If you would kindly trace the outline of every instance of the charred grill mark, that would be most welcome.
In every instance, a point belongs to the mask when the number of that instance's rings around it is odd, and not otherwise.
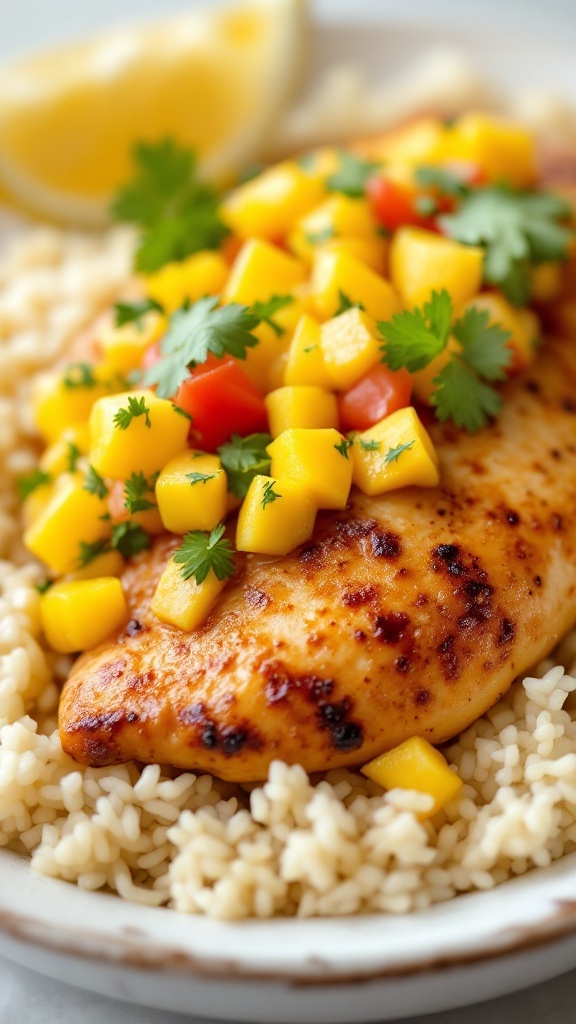
[[[355,750],[362,746],[363,740],[363,732],[362,728],[358,723],[352,722],[346,722],[336,727],[332,732],[332,738],[335,748],[340,751],[345,752]]]
[[[99,683],[105,686],[118,679],[123,675],[126,665],[125,659],[119,659],[102,665],[98,671],[97,675]]]
[[[433,698],[431,693],[426,688],[418,687],[414,693],[414,705],[421,707],[425,706],[430,703]]]
[[[410,623],[410,619],[406,613],[402,612],[397,613],[393,612],[388,612],[376,617],[374,629],[374,637],[384,644],[396,644],[405,638],[407,628]]]
[[[199,740],[203,747],[209,750],[220,749],[226,757],[230,757],[238,753],[247,745],[256,750],[261,749],[263,745],[261,737],[254,728],[244,721],[235,725],[227,725],[219,726],[203,703],[196,703],[180,710],[178,718],[182,724],[191,728],[195,737],[191,740],[192,746]]]
[[[507,523],[511,526],[517,526],[520,522],[520,516],[515,510],[509,509],[505,511],[505,519]]]
[[[271,602],[271,597],[261,589],[253,587],[245,587],[243,594],[245,602],[253,609],[265,609]]]
[[[456,643],[454,635],[449,634],[440,642],[436,648],[444,676],[447,681],[453,681],[457,679],[460,673],[459,662],[457,653],[455,649]]]
[[[320,545],[316,544],[306,544],[299,549],[298,556],[299,561],[306,563],[313,563],[322,559],[322,549]]]
[[[515,625],[513,621],[508,618],[503,618],[500,625],[497,642],[500,646],[512,642],[515,636]]]
[[[410,658],[406,656],[400,656],[395,659],[394,663],[397,673],[404,674],[408,672],[410,665]]]
[[[380,533],[372,532],[370,537],[371,549],[374,556],[380,558],[397,559],[402,551],[401,539],[398,534],[391,531],[385,531]]]
[[[378,591],[373,585],[366,585],[355,591],[348,591],[343,594],[342,601],[344,605],[354,608],[370,603],[378,597]]]
[[[125,631],[128,636],[132,637],[138,634],[143,631],[145,627],[143,625],[138,619],[132,618],[128,623]]]

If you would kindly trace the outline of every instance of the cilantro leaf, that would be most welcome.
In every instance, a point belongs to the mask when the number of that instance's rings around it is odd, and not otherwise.
[[[415,442],[415,438],[409,442],[404,444],[401,444],[394,448],[389,448],[385,457],[385,463],[388,464],[397,461],[401,454],[406,451],[411,449]]]
[[[145,532],[141,526],[133,521],[128,520],[118,524],[114,527],[110,543],[112,549],[117,550],[126,558],[132,557],[149,548],[151,542],[149,534]]]
[[[375,440],[371,440],[367,441],[360,439],[360,446],[363,451],[378,451],[381,446],[381,442]]]
[[[352,198],[364,196],[366,183],[369,178],[379,169],[380,163],[364,160],[345,150],[341,150],[338,154],[339,162],[338,170],[327,179],[326,186],[329,191],[340,192]]]
[[[101,499],[103,499],[108,495],[109,491],[105,482],[101,475],[90,464],[88,471],[85,476],[83,485],[83,489],[96,496]]]
[[[385,342],[382,346],[383,360],[393,371],[405,367],[412,373],[424,368],[444,350],[449,339],[453,305],[449,293],[444,289],[440,292],[433,291],[430,302],[424,304],[423,309],[407,310],[393,316],[391,321],[378,322],[377,327]]]
[[[191,487],[198,483],[206,484],[210,479],[217,479],[218,473],[207,474],[199,472],[193,472],[186,475],[186,479],[190,480]]]
[[[466,428],[469,432],[474,433],[486,426],[491,418],[495,418],[500,412],[502,405],[502,397],[492,388],[482,382],[472,368],[460,359],[452,359],[441,371],[435,380],[436,388],[431,395],[431,402],[436,408],[436,416],[441,421],[452,419],[456,426]]]
[[[134,323],[140,330],[143,326],[143,319],[147,313],[154,311],[161,313],[165,312],[162,305],[154,299],[149,297],[131,302],[117,302],[114,307],[115,313],[115,323],[116,327],[120,327],[126,324]]]
[[[132,515],[142,511],[146,511],[157,507],[156,503],[149,500],[144,496],[153,491],[156,481],[154,477],[149,481],[142,472],[133,472],[129,478],[125,481],[124,488],[124,506],[128,511]]]
[[[221,522],[208,534],[198,530],[186,534],[181,545],[177,549],[173,557],[175,563],[182,565],[181,574],[186,581],[193,578],[199,586],[204,581],[212,570],[218,579],[222,581],[232,576],[234,571],[234,553],[229,541],[223,538],[225,527]]]
[[[468,188],[464,181],[454,172],[442,167],[424,165],[417,168],[415,174],[416,180],[418,184],[425,188],[434,188],[440,193],[445,196],[454,197],[460,197],[464,195],[468,192]]]
[[[271,327],[277,337],[281,337],[285,332],[283,328],[275,322],[273,318],[274,314],[278,312],[293,302],[293,295],[273,295],[270,299],[264,302],[257,301],[253,303],[251,308],[254,315],[258,320],[267,324]]]
[[[53,586],[55,581],[46,577],[44,580],[35,584],[35,588],[40,595],[44,594]]]
[[[62,383],[65,388],[70,390],[78,388],[89,388],[97,386],[98,382],[94,374],[94,369],[93,365],[87,362],[77,362],[68,364]]]
[[[496,185],[481,189],[477,189],[464,196],[457,211],[440,219],[440,225],[447,235],[464,244],[485,246],[484,276],[487,282],[498,285],[512,302],[523,305],[529,298],[529,267],[542,262],[566,260],[573,232],[561,222],[570,218],[570,209],[566,201],[550,193],[515,191],[504,185]]]
[[[334,315],[334,318],[353,308],[357,308],[364,312],[365,308],[361,302],[353,301],[343,290],[339,289],[338,292],[339,305]]]
[[[196,251],[218,248],[227,231],[219,216],[219,200],[216,191],[208,184],[198,179],[196,155],[188,149],[179,147],[173,139],[167,138],[153,143],[137,142],[133,151],[135,172],[133,180],[121,188],[113,201],[112,212],[115,219],[137,224],[143,230],[136,256],[136,270],[151,272],[172,260],[182,260]]]
[[[262,493],[261,505],[262,509],[265,509],[267,505],[282,497],[282,496],[274,491],[274,487],[277,481],[270,479],[266,484]]]
[[[258,475],[267,475],[271,464],[271,459],[266,450],[272,439],[269,434],[262,433],[241,437],[234,433],[230,440],[218,448],[217,452],[228,478],[228,490],[241,500],[246,496],[251,482]]]
[[[50,474],[46,473],[39,469],[37,469],[26,475],[19,477],[17,481],[17,491],[20,501],[23,501],[37,489],[41,486],[49,484],[53,481]]]
[[[144,378],[146,385],[157,384],[157,395],[162,398],[168,398],[174,395],[183,381],[187,378],[190,368],[206,361],[209,353],[219,357],[229,354],[238,358],[246,358],[246,350],[258,344],[258,339],[250,332],[259,324],[259,319],[247,307],[232,303],[218,308],[218,297],[206,297],[199,300],[188,308],[179,310],[172,315],[167,332],[160,343],[161,359],[149,369]]]
[[[146,403],[145,395],[138,399],[133,396],[129,396],[127,400],[127,408],[120,408],[114,416],[113,421],[116,427],[123,430],[127,430],[133,420],[141,416],[145,416],[145,424],[149,429],[151,426],[149,415],[150,410]]]
[[[108,540],[100,539],[92,543],[80,541],[79,546],[78,567],[82,568],[91,563],[95,558],[109,550]]]
[[[67,472],[72,473],[76,471],[78,461],[81,457],[81,453],[78,447],[72,442],[67,442],[67,453],[66,457],[67,461]]]
[[[305,238],[308,243],[309,244],[314,246],[322,244],[334,237],[336,233],[332,224],[330,224],[321,230],[308,232],[305,233]]]
[[[506,368],[513,358],[513,354],[507,343],[512,335],[498,324],[489,324],[489,312],[472,306],[453,325],[453,334],[462,346],[462,357],[470,367],[487,380],[494,381],[506,380]]]
[[[353,441],[345,437],[340,443],[333,446],[344,458],[349,459],[348,450],[353,445]]]

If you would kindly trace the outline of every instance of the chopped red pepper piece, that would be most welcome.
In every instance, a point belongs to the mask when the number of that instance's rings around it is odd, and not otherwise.
[[[192,417],[190,437],[192,443],[205,451],[214,451],[234,433],[245,435],[267,430],[267,413],[262,397],[236,361],[229,356],[219,359],[210,355],[207,361],[193,369],[189,378],[182,383],[174,399],[175,403]]]
[[[376,364],[372,369],[339,398],[339,412],[342,430],[365,430],[394,412],[409,405],[411,392],[411,378],[409,372],[403,368],[395,372],[382,364]]]
[[[418,212],[417,203],[419,197],[423,195],[410,187],[381,176],[374,176],[368,180],[366,187],[367,194],[371,204],[372,211],[378,223],[390,231],[394,231],[404,225],[418,226],[430,230],[434,230],[436,225],[434,215],[423,215]]]

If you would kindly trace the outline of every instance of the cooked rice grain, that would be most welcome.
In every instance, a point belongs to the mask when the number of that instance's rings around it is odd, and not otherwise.
[[[30,855],[34,870],[94,890],[108,887],[126,899],[224,919],[281,915],[315,916],[372,912],[404,913],[421,909],[465,891],[488,889],[532,868],[543,867],[576,848],[576,723],[569,711],[576,681],[548,660],[539,668],[543,678],[527,678],[445,751],[465,783],[457,798],[432,820],[418,820],[432,798],[401,790],[385,793],[355,772],[339,770],[312,781],[300,767],[274,762],[267,783],[257,788],[235,786],[191,773],[179,774],[158,766],[82,769],[63,752],[56,729],[58,686],[68,671],[70,660],[44,652],[39,641],[39,596],[33,585],[43,575],[21,546],[14,477],[34,467],[38,451],[30,409],[30,390],[34,375],[60,355],[78,330],[119,293],[129,276],[132,236],[121,230],[94,238],[43,230],[28,234],[0,269],[0,479],[0,673],[0,844]],[[558,656],[570,668],[576,662],[576,631],[563,641]]]

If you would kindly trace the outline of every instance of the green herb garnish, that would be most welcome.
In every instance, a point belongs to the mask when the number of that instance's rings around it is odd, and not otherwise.
[[[208,576],[211,570],[221,582],[232,576],[234,571],[234,553],[229,541],[223,537],[225,529],[224,523],[220,523],[208,534],[198,530],[185,535],[182,543],[176,551],[173,557],[175,563],[182,565],[181,574],[185,580],[193,578],[199,586]]]
[[[109,491],[105,482],[101,475],[100,475],[91,464],[84,478],[83,489],[96,496],[100,499],[104,499],[108,495]]]
[[[281,337],[285,332],[283,328],[273,320],[275,314],[293,302],[293,295],[273,295],[270,299],[264,302],[254,302],[251,308],[254,315],[258,320],[267,324],[275,333],[277,337]]]
[[[18,496],[21,502],[28,498],[37,488],[51,483],[52,479],[51,475],[39,469],[35,469],[30,473],[24,476],[19,477],[16,484]]]
[[[123,430],[127,430],[133,420],[141,416],[145,416],[145,424],[148,428],[152,427],[149,415],[150,410],[146,403],[145,395],[138,399],[133,396],[129,396],[127,400],[127,408],[120,408],[114,417],[113,421],[116,427]]]
[[[217,452],[228,479],[228,490],[242,500],[246,495],[253,479],[259,475],[267,475],[271,464],[271,459],[265,450],[272,440],[269,434],[262,433],[241,437],[234,433],[230,440],[218,448]]]
[[[117,302],[114,307],[115,311],[115,323],[118,328],[127,324],[134,323],[139,329],[143,329],[143,320],[147,313],[154,311],[161,313],[165,312],[162,305],[154,299],[149,297],[131,302]]]
[[[129,478],[125,481],[124,490],[124,506],[131,515],[157,508],[157,504],[145,498],[145,495],[153,492],[157,478],[159,474],[148,480],[142,472],[133,472]]]
[[[364,196],[367,181],[380,167],[380,163],[361,159],[348,151],[342,150],[338,153],[339,161],[339,169],[327,179],[326,186],[329,191],[340,192],[352,198]]]

